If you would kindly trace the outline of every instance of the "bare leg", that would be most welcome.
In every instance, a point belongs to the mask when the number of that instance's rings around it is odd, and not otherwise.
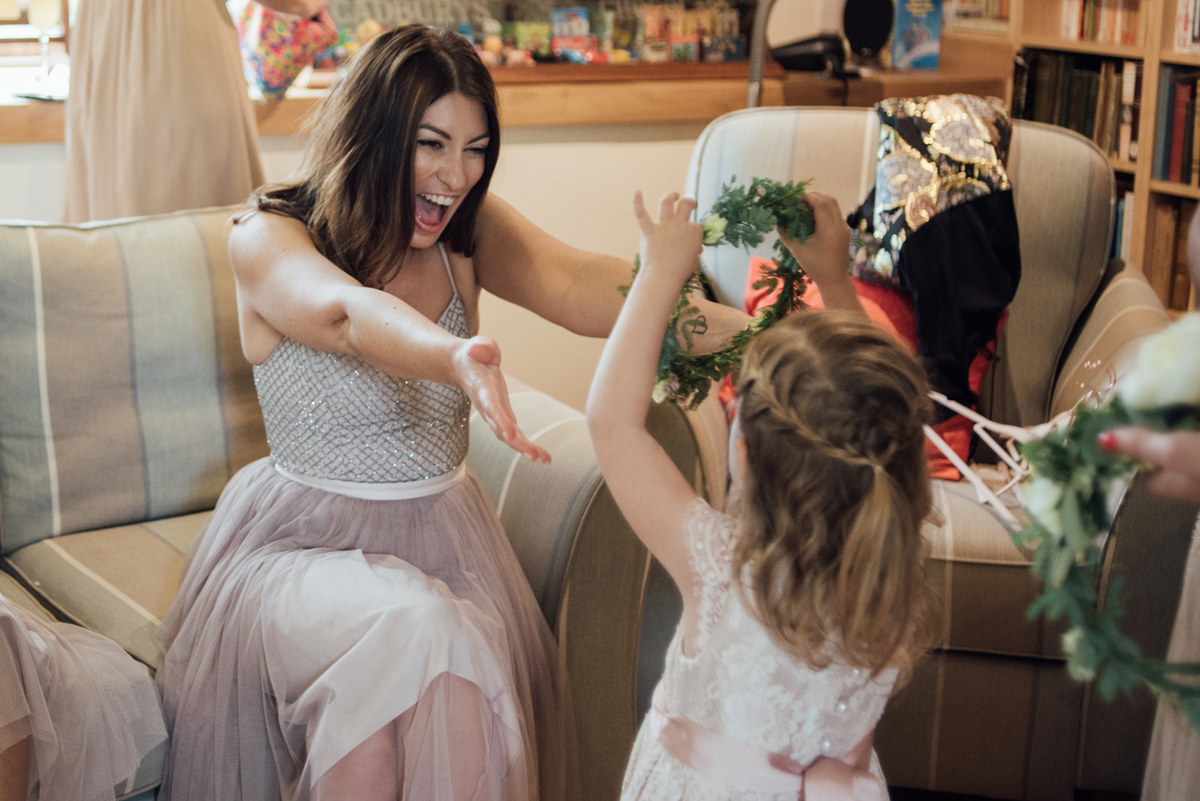
[[[314,798],[323,799],[359,799],[363,801],[398,801],[402,779],[400,772],[402,765],[397,748],[396,725],[394,721],[387,724],[344,757],[325,773],[318,783]]]
[[[27,737],[0,753],[0,801],[26,801],[27,797],[31,758],[31,737]]]
[[[314,801],[352,798],[367,801],[416,801],[427,798],[467,801],[499,799],[504,777],[489,774],[494,718],[481,689],[472,682],[445,672],[435,678],[414,706],[359,745],[319,779],[313,793]]]
[[[492,714],[480,688],[469,680],[444,672],[434,679],[416,706],[410,725],[400,728],[407,776],[406,791],[415,790],[413,797],[428,792],[432,774],[450,775],[451,798],[455,801],[490,798],[486,787],[491,783],[498,788],[504,777],[487,776]],[[453,745],[445,750],[450,760],[449,765],[439,764],[429,757],[429,746],[439,728],[437,719],[444,715],[443,732],[451,738]]]

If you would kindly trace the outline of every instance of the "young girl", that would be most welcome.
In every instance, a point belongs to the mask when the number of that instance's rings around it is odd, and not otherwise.
[[[601,360],[588,402],[589,425],[605,479],[627,520],[679,586],[684,598],[684,616],[668,652],[665,673],[637,739],[623,787],[623,799],[886,799],[886,785],[872,747],[873,732],[899,676],[904,676],[931,640],[921,524],[931,505],[921,429],[929,411],[923,371],[899,344],[867,322],[845,271],[849,232],[832,197],[810,194],[817,232],[804,244],[787,243],[835,310],[795,315],[759,336],[747,351],[737,391],[738,412],[731,431],[732,517],[711,509],[695,493],[644,427],[663,328],[682,285],[698,266],[702,229],[689,219],[696,202],[666,195],[655,224],[635,192],[634,209],[642,229],[641,269]]]

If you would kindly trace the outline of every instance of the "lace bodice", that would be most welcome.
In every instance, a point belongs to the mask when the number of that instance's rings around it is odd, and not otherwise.
[[[812,670],[780,649],[741,601],[732,580],[732,564],[738,521],[711,509],[703,500],[696,500],[690,508],[685,526],[698,603],[698,629],[690,647],[693,656],[684,655],[682,624],[668,648],[662,684],[670,713],[681,715],[734,740],[787,756],[806,766],[820,756],[843,756],[873,729],[882,714],[896,677],[896,670],[887,670],[872,680],[869,671],[834,662],[824,669]],[[623,798],[696,801],[775,798],[721,785],[695,773],[667,754],[643,725],[626,778]],[[873,756],[872,769],[882,782],[882,775]]]
[[[464,461],[468,445],[470,402],[460,389],[431,381],[398,379],[352,356],[321,351],[285,338],[264,363],[254,368],[254,377],[274,464],[288,472],[312,478],[378,484],[418,481],[447,474]],[[455,285],[454,295],[436,324],[457,337],[471,336],[463,302]]]

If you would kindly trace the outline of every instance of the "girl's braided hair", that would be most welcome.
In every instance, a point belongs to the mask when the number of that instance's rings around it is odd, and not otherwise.
[[[737,511],[746,526],[735,555],[735,574],[747,578],[741,585],[754,612],[780,646],[817,670],[836,658],[877,673],[887,667],[898,667],[903,681],[933,638],[933,618],[921,526],[931,507],[931,491],[926,467],[923,427],[930,414],[925,372],[901,346],[858,314],[829,311],[793,315],[757,337],[746,353],[738,388],[738,420],[746,447],[746,476]]]

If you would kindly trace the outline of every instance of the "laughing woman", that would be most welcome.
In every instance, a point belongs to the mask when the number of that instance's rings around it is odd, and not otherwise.
[[[411,25],[383,34],[364,48],[322,108],[298,181],[262,190],[232,232],[229,249],[238,285],[243,350],[254,368],[272,456],[243,469],[229,484],[195,549],[179,597],[159,632],[164,658],[158,674],[172,731],[168,788],[171,801],[238,799],[563,799],[577,796],[570,699],[551,636],[492,507],[464,463],[472,404],[500,439],[535,462],[550,458],[519,431],[508,403],[496,344],[476,333],[481,287],[583,335],[607,336],[623,301],[614,287],[629,280],[629,264],[573,249],[540,231],[487,191],[500,148],[495,89],[469,42],[456,35]]]

